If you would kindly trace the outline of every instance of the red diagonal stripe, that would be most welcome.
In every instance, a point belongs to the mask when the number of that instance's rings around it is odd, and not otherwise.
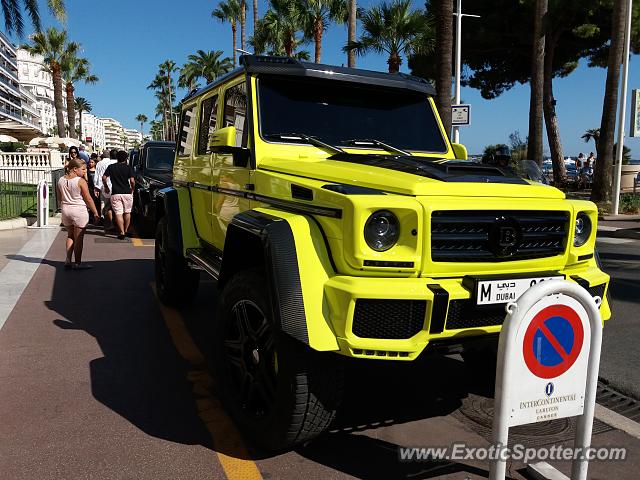
[[[541,323],[539,328],[545,337],[552,345],[564,360],[566,360],[568,356],[569,352],[566,352],[562,346],[557,340],[551,331],[547,327],[544,323]]]

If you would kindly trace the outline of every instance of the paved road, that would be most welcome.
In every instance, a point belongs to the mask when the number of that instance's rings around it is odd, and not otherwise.
[[[181,311],[160,307],[153,292],[152,240],[119,241],[96,234],[87,235],[85,256],[96,268],[80,272],[63,270],[63,233],[59,235],[0,332],[0,479],[301,479],[486,479],[488,462],[473,460],[438,462],[398,462],[399,446],[440,446],[462,441],[474,446],[487,446],[492,407],[492,387],[487,379],[472,377],[457,357],[432,357],[412,364],[350,365],[344,407],[331,433],[296,451],[272,456],[246,446],[217,401],[215,380],[208,372],[211,325],[216,306],[215,286],[205,280],[193,305]],[[633,478],[640,467],[640,441],[597,420],[594,426],[594,445],[625,445],[631,450],[627,462],[591,463],[592,478]],[[573,421],[561,420],[513,430],[512,439],[528,446],[571,444]],[[10,254],[8,260],[32,265],[38,259]],[[509,469],[510,478],[522,479],[520,463],[514,462]],[[570,466],[566,462],[554,464],[566,472]]]
[[[603,349],[600,376],[606,380],[617,389],[634,397],[640,399],[640,364],[640,350],[638,346],[640,339],[640,232],[636,238],[622,238],[621,232],[612,229],[617,228],[631,228],[640,230],[640,222],[627,223],[611,222],[606,225],[613,230],[599,232],[597,245],[604,265],[604,270],[612,276],[610,290],[613,301],[613,316],[611,321],[606,324],[603,337]]]

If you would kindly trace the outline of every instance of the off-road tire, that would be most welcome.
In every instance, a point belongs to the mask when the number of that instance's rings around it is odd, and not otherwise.
[[[176,307],[185,305],[192,301],[197,292],[199,281],[199,272],[189,268],[185,259],[177,254],[167,247],[168,243],[168,229],[164,216],[158,223],[156,230],[155,243],[155,278],[157,295],[164,304]]]
[[[237,273],[228,283],[221,294],[216,322],[214,353],[218,393],[225,407],[249,442],[267,451],[276,452],[290,449],[300,444],[310,441],[328,428],[334,418],[342,396],[343,380],[342,370],[335,354],[316,352],[300,342],[279,331],[273,320],[266,281],[261,271],[252,269]],[[246,401],[239,386],[242,367],[231,361],[239,357],[248,358],[243,371],[248,372],[254,368],[255,378],[272,379],[273,404],[265,408],[262,415],[256,414],[259,409],[253,407],[261,395],[259,388],[251,401]],[[242,307],[246,310],[247,325],[266,325],[255,329],[264,332],[255,338],[266,339],[271,338],[272,343],[261,339],[253,343],[259,352],[260,362],[256,364],[255,356],[250,355],[246,347],[244,354],[229,346],[232,338],[240,322],[234,309]],[[259,318],[262,313],[265,320],[262,324]],[[244,342],[244,346],[253,341],[249,339]]]

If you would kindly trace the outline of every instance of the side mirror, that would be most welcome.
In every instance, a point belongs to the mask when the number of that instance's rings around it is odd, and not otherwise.
[[[463,144],[452,143],[452,148],[456,159],[467,160],[468,158],[468,153],[466,148]]]
[[[208,150],[211,151],[218,150],[230,147],[235,147],[236,143],[236,129],[233,125],[228,127],[222,128],[214,131],[210,136],[208,146]]]

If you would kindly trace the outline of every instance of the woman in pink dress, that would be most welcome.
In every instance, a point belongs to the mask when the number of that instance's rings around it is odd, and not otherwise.
[[[95,205],[89,193],[88,185],[85,179],[86,175],[86,165],[83,160],[76,158],[71,158],[66,167],[66,174],[59,179],[57,187],[58,200],[62,206],[62,221],[67,230],[68,236],[66,240],[66,256],[65,269],[84,269],[92,267],[82,264],[83,239],[89,217],[87,209],[91,210],[95,218],[99,218]],[[75,263],[72,263],[72,255],[75,255]]]

